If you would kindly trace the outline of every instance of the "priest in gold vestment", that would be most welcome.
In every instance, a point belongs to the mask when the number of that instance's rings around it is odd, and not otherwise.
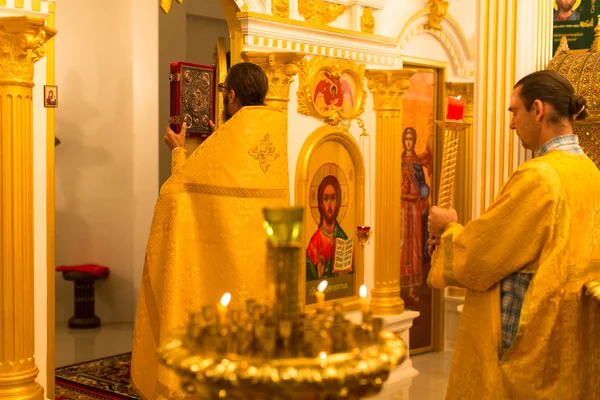
[[[189,312],[199,312],[204,304],[216,304],[225,292],[231,292],[233,306],[241,306],[249,297],[262,301],[265,286],[266,236],[263,227],[262,208],[289,206],[289,180],[287,150],[287,121],[282,111],[262,105],[268,90],[268,79],[260,67],[250,63],[241,63],[232,67],[224,83],[218,85],[224,96],[224,124],[210,136],[187,159],[184,147],[185,129],[180,135],[168,130],[165,139],[172,149],[172,174],[162,187],[156,206],[146,251],[146,256],[135,324],[131,380],[143,399],[186,399],[176,376],[169,370],[157,364],[157,348],[178,328],[187,323]]]
[[[511,129],[515,129],[524,146],[537,154],[535,158],[522,164],[499,193],[497,199],[482,216],[463,227],[456,222],[456,211],[434,207],[429,218],[430,233],[440,239],[430,240],[430,249],[436,249],[428,282],[434,287],[459,286],[467,290],[447,392],[447,399],[600,399],[600,303],[583,292],[584,285],[600,275],[600,171],[582,151],[572,130],[572,119],[583,119],[587,115],[585,99],[578,96],[565,78],[551,71],[542,71],[527,76],[516,84],[510,101]]]

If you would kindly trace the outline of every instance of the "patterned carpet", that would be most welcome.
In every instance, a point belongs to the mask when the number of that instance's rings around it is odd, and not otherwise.
[[[56,400],[101,400],[110,399],[114,400],[129,399],[141,399],[130,384],[130,375],[131,353],[127,353],[98,360],[56,369]]]

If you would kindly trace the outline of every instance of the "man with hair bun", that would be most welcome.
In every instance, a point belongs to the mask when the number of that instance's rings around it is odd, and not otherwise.
[[[434,287],[459,286],[467,289],[446,399],[567,399],[600,398],[600,380],[597,375],[600,358],[600,310],[591,297],[583,295],[585,284],[600,277],[600,171],[583,152],[573,131],[573,121],[586,119],[587,113],[586,100],[578,95],[564,77],[552,71],[540,71],[526,76],[515,85],[510,100],[511,123],[524,147],[535,153],[535,158],[522,164],[500,191],[495,201],[480,217],[464,226],[458,225],[456,211],[433,207],[429,217],[429,230],[434,238],[429,241],[430,251],[434,251],[429,283]]]

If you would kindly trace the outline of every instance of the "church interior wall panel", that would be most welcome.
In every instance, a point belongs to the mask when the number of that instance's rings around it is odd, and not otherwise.
[[[290,101],[288,105],[289,112],[288,127],[288,153],[290,180],[290,192],[292,205],[295,198],[295,185],[296,165],[301,148],[308,137],[312,132],[324,124],[323,120],[297,113],[298,101],[297,93],[299,85],[299,80],[297,75],[290,85]],[[365,107],[365,112],[360,116],[370,137],[371,154],[365,158],[368,163],[370,159],[371,168],[365,167],[365,174],[371,174],[365,177],[365,208],[365,218],[366,222],[374,213],[373,198],[374,194],[375,158],[375,115],[373,108],[372,96],[367,92]],[[364,284],[371,289],[374,283],[373,268],[374,263],[373,242],[376,238],[375,234],[371,239],[370,244],[364,247]],[[359,144],[361,131],[354,122],[350,128],[350,132]],[[371,192],[370,196],[366,193],[369,189]],[[371,218],[371,227],[374,223]]]
[[[146,239],[152,211],[145,199],[156,199],[158,175],[155,165],[157,141],[151,139],[159,134],[152,127],[156,124],[140,125],[134,120],[136,106],[147,112],[153,112],[139,103],[134,81],[155,79],[155,68],[138,69],[134,75],[134,47],[139,44],[133,40],[132,31],[136,3],[131,0],[126,4],[115,0],[98,9],[95,3],[64,0],[57,14],[57,27],[61,34],[57,44],[57,81],[61,95],[61,107],[57,109],[56,132],[62,142],[56,153],[56,264],[61,265],[95,263],[111,267],[111,275],[108,280],[96,283],[96,313],[104,322],[119,321],[133,321],[134,315],[135,294],[136,264],[143,263],[143,254],[136,253]],[[56,321],[65,322],[73,313],[73,283],[56,276]],[[111,20],[111,29],[106,30],[106,20]],[[92,19],[80,17],[83,15],[95,15]],[[98,33],[103,31],[102,40],[98,40]],[[135,199],[142,199],[141,205]]]
[[[374,13],[376,24],[376,33],[384,36],[393,37],[398,37],[403,27],[412,15],[426,7],[426,0],[408,0],[398,1],[388,0],[383,11],[377,12]]]

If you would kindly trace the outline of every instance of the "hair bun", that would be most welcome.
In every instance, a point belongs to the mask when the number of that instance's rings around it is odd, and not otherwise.
[[[587,101],[584,97],[574,94],[571,101],[570,108],[570,113],[575,120],[583,120],[587,118],[588,114]]]

